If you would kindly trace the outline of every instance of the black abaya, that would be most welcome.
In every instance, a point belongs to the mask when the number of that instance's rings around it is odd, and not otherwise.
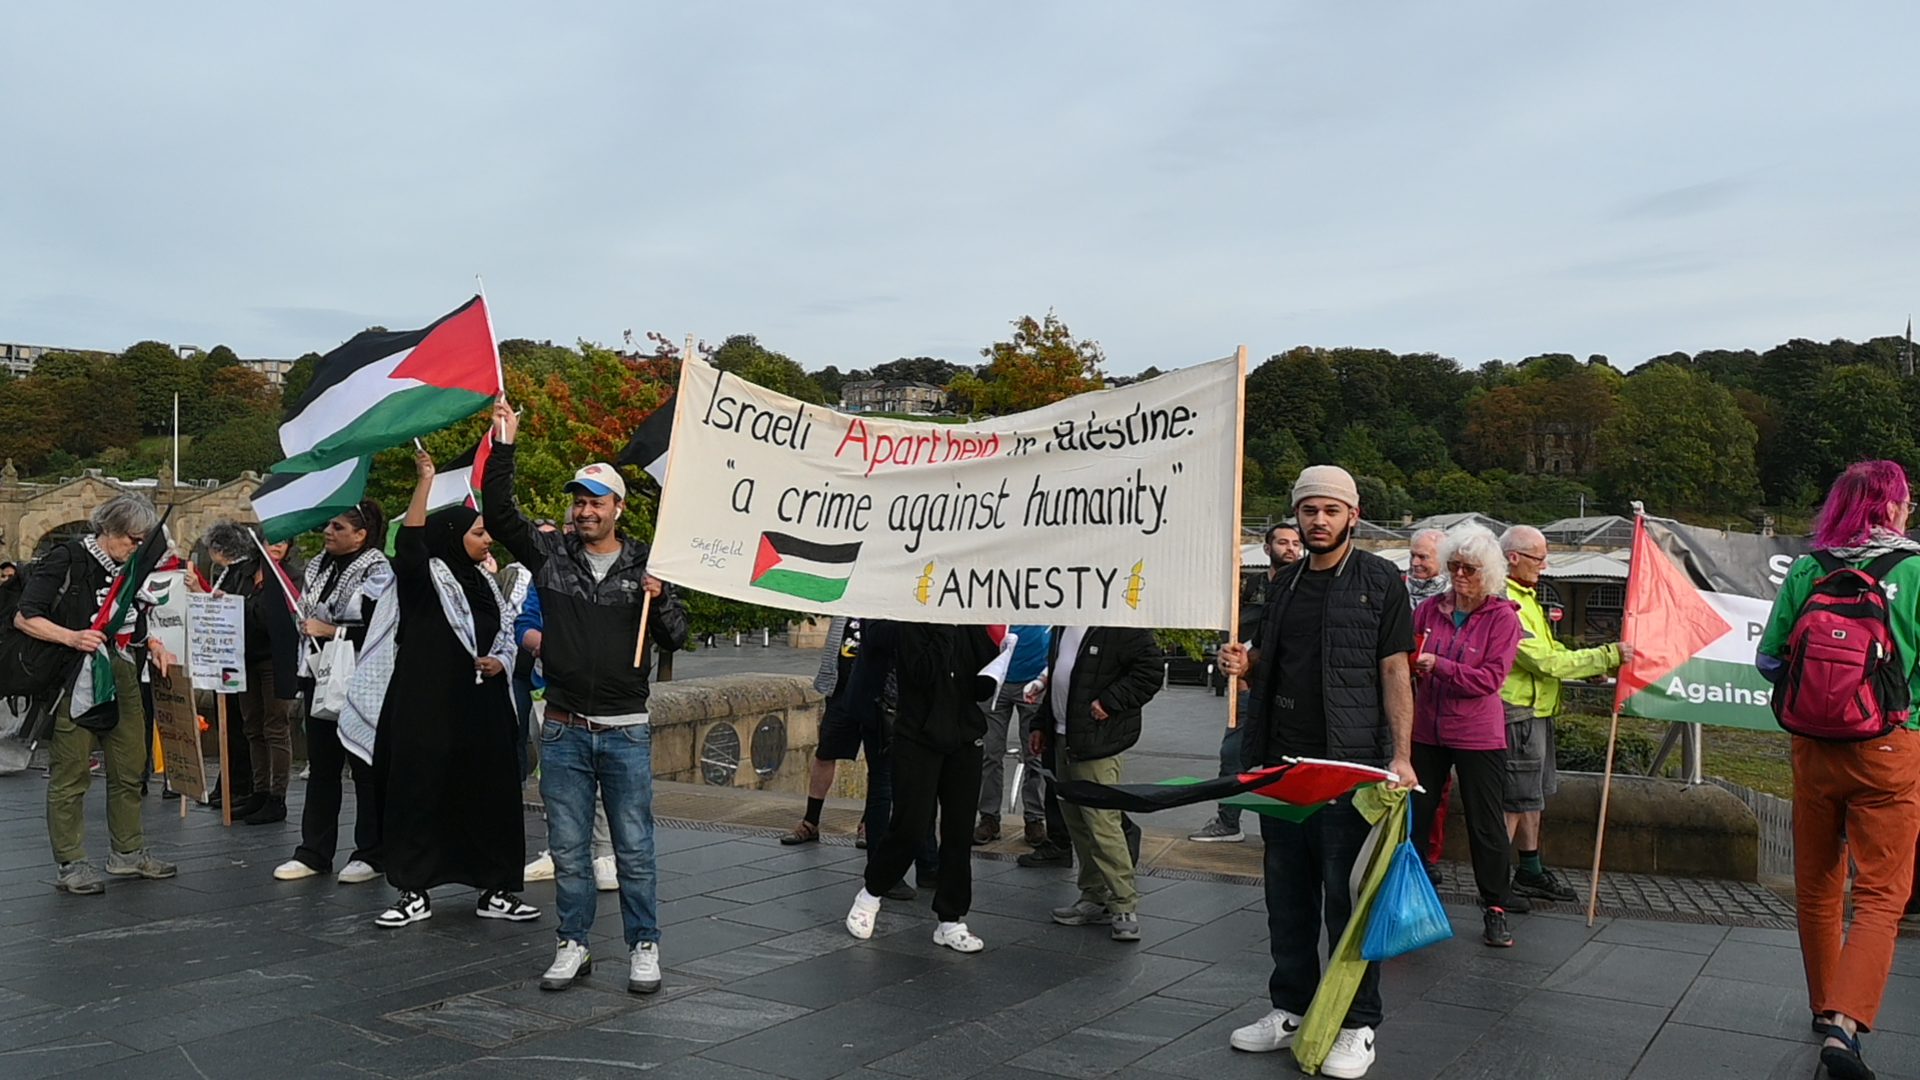
[[[485,656],[500,626],[500,613],[476,566],[466,559],[459,542],[477,515],[469,508],[456,508],[431,514],[425,527],[401,527],[396,538],[394,594],[400,605],[396,666],[377,724],[373,767],[383,829],[383,856],[388,879],[396,888],[416,892],[455,882],[485,890],[520,891],[523,886],[525,835],[517,750],[518,725],[504,672],[476,683],[475,662],[447,620],[429,569],[431,556],[446,561],[469,599],[478,650]]]

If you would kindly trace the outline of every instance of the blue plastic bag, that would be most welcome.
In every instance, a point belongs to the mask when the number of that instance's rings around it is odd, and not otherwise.
[[[1371,907],[1366,933],[1362,942],[1362,955],[1367,962],[1382,962],[1453,937],[1450,920],[1429,877],[1423,860],[1411,837],[1413,813],[1407,812],[1408,838],[1399,846]]]

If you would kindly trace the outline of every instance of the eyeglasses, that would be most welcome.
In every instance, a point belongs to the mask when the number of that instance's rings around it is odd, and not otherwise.
[[[1473,577],[1478,575],[1479,567],[1469,564],[1456,562],[1450,562],[1446,567],[1451,574],[1458,576]]]
[[[1543,566],[1547,563],[1549,557],[1541,555],[1535,555],[1531,553],[1523,551],[1514,551],[1512,554],[1525,558]]]

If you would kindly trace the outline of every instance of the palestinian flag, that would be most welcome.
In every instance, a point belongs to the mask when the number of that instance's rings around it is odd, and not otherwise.
[[[1616,689],[1616,708],[1635,714],[1638,710],[1626,709],[1629,699],[1671,673],[1692,665],[1697,674],[1714,662],[1707,647],[1732,635],[1733,626],[1707,601],[1685,573],[1649,536],[1643,518],[1636,517],[1621,641],[1632,646],[1635,656],[1619,670]],[[1741,674],[1758,677],[1752,666],[1753,645],[1742,641],[1746,658]]]
[[[1366,784],[1392,781],[1395,775],[1385,769],[1317,759],[1289,759],[1281,764],[1230,776],[1204,779],[1183,777],[1151,784],[1104,785],[1088,781],[1054,781],[1058,798],[1084,807],[1146,813],[1192,804],[1218,801],[1266,815],[1293,821],[1305,820],[1327,802]]]
[[[664,488],[667,476],[667,460],[675,414],[675,396],[671,395],[643,420],[631,437],[628,445],[617,460],[616,464],[637,466],[651,476]]]
[[[428,511],[463,504],[477,509],[481,507],[480,488],[487,462],[490,457],[492,444],[492,431],[491,426],[476,446],[464,454],[436,469],[429,493]]]
[[[333,517],[356,506],[364,496],[371,457],[360,457],[320,470],[304,473],[273,472],[251,495],[251,503],[269,542],[279,542],[318,528]]]
[[[448,426],[487,406],[501,391],[500,367],[485,300],[478,296],[421,331],[363,332],[319,360],[312,382],[279,432],[286,459],[273,467],[276,473],[309,473],[387,449]]]
[[[90,629],[103,633],[105,640],[82,667],[73,687],[70,715],[78,717],[100,705],[114,700],[116,691],[112,667],[113,650],[127,643],[135,622],[135,598],[171,547],[165,524],[173,509],[170,505],[162,513],[161,519],[123,565],[110,586],[101,608],[90,624]]]
[[[763,532],[749,583],[753,586],[820,603],[837,602],[843,595],[862,545],[860,541],[838,544],[817,543],[779,532]]]

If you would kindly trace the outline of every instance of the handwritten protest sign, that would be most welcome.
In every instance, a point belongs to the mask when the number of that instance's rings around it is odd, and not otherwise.
[[[191,689],[180,668],[175,666],[171,680],[156,678],[152,684],[155,726],[159,734],[169,788],[202,803],[207,800],[210,790],[206,761],[202,751],[199,724]]]
[[[1226,627],[1237,566],[1236,459],[1242,384],[1235,359],[1195,366],[1122,388],[1081,395],[1031,412],[964,425],[905,422],[838,413],[763,389],[696,361],[683,363],[668,474],[648,571],[664,580],[731,599],[818,613],[950,623],[1057,623],[1146,627]]]
[[[195,593],[188,597],[188,659],[193,688],[229,694],[246,690],[246,666],[244,660],[244,599],[238,596]]]

